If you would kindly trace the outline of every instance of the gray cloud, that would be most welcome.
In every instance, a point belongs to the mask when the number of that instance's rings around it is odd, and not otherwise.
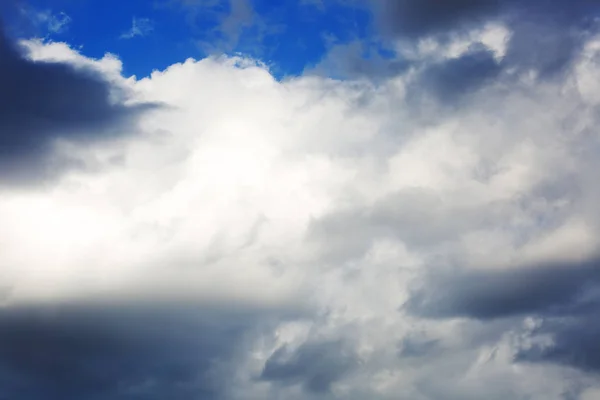
[[[22,184],[54,177],[63,170],[73,165],[66,160],[57,160],[52,153],[52,144],[58,139],[91,141],[121,135],[140,112],[152,106],[148,104],[130,107],[111,101],[111,84],[91,69],[76,69],[72,66],[56,62],[35,62],[25,58],[18,47],[11,43],[0,27],[0,86],[2,90],[0,94],[0,167],[3,171],[0,181],[15,184]]]
[[[584,312],[588,306],[597,304],[586,297],[589,291],[600,289],[600,260],[596,259],[581,263],[558,263],[550,265],[536,265],[498,270],[431,270],[427,275],[424,286],[415,289],[405,308],[416,314],[437,317],[445,317],[460,316],[481,319],[492,319],[517,315],[538,314],[547,316],[556,315],[568,315],[578,311]]]
[[[442,62],[429,65],[424,68],[418,80],[414,84],[412,90],[416,95],[424,89],[431,93],[444,102],[450,102],[492,81],[499,76],[502,70],[502,66],[496,61],[492,52],[485,48],[474,46],[471,50],[457,58],[446,60]]]
[[[582,370],[600,373],[600,343],[598,339],[600,335],[600,301],[594,307],[589,309],[589,313],[545,320],[541,327],[535,331],[534,337],[542,335],[551,335],[553,342],[550,346],[538,344],[531,346],[519,348],[515,356],[515,361],[520,362],[546,363],[551,362],[574,367]]]
[[[1,394],[15,400],[44,398],[52,400],[76,398],[93,399],[162,399],[166,398],[189,399],[222,399],[232,380],[236,357],[243,357],[244,338],[265,321],[266,314],[250,309],[237,313],[225,308],[184,305],[160,305],[120,304],[116,305],[62,304],[62,305],[10,308],[0,310],[0,370]]]
[[[308,236],[310,241],[326,243],[324,256],[337,262],[361,256],[367,251],[375,240],[382,238],[394,238],[400,240],[410,247],[421,250],[433,247],[456,238],[459,234],[467,232],[477,226],[486,225],[492,226],[504,219],[503,212],[509,205],[505,204],[494,204],[496,212],[489,212],[489,205],[475,206],[468,207],[448,204],[434,192],[428,189],[415,187],[403,189],[378,199],[376,203],[368,207],[358,207],[347,210],[339,210],[326,215],[321,219],[312,222]]]
[[[534,20],[565,25],[578,25],[593,18],[594,14],[598,12],[598,3],[593,0],[577,0],[566,3],[560,1],[546,0],[450,0],[446,1],[426,0],[385,0],[381,2],[373,1],[374,6],[379,15],[383,31],[391,35],[402,37],[417,38],[430,35],[441,34],[471,28],[491,20],[508,20],[512,22],[527,20]]]
[[[541,318],[545,323],[533,332],[534,337],[548,335],[553,338],[553,344],[549,346],[536,345],[518,349],[515,361],[544,362],[554,362],[569,365],[586,370],[600,371],[599,347],[596,339],[600,333],[600,325],[596,322],[600,313],[600,260],[592,259],[584,262],[570,263],[553,263],[549,265],[532,265],[500,270],[430,270],[419,286],[414,288],[408,301],[402,307],[411,314],[431,318],[446,318],[461,317],[485,321],[496,319],[531,316]]]
[[[307,390],[314,393],[324,393],[329,391],[332,384],[343,377],[356,366],[357,360],[350,350],[340,341],[320,341],[310,342],[303,343],[299,348],[291,350],[284,346],[280,347],[267,361],[261,375],[262,380],[276,382],[287,385],[300,384]]]
[[[509,28],[511,35],[508,41],[506,55],[501,61],[494,59],[491,52],[483,48],[474,49],[457,58],[440,62],[406,59],[404,54],[397,54],[397,58],[367,60],[362,57],[357,57],[347,50],[335,48],[323,61],[325,66],[332,67],[350,77],[367,76],[375,80],[401,74],[413,67],[420,71],[413,97],[424,87],[442,103],[451,104],[468,92],[472,92],[499,78],[508,78],[503,72],[511,71],[510,77],[517,77],[516,71],[536,70],[541,78],[551,78],[562,72],[579,53],[585,38],[591,32],[597,32],[598,28],[594,18],[600,15],[600,4],[593,0],[579,0],[566,2],[547,0],[450,0],[446,1],[426,0],[370,0],[354,2],[367,4],[375,16],[375,20],[384,42],[398,39],[413,46],[417,40],[427,37],[435,37],[442,46],[448,46],[453,39],[464,34],[471,29],[483,27],[487,22],[500,22]]]
[[[391,35],[405,36],[413,38],[435,33],[446,32],[459,26],[472,25],[482,22],[501,10],[502,0],[451,0],[447,1],[425,0],[386,0],[381,2],[373,2],[378,9],[384,31]]]
[[[563,71],[580,52],[584,38],[587,34],[583,26],[573,25],[562,26],[555,22],[540,23],[526,20],[512,26],[513,32],[508,44],[507,51],[503,64],[507,67],[515,66],[524,69],[535,69],[542,78],[551,78]],[[595,11],[600,14],[600,9]]]
[[[417,78],[409,82],[408,88],[409,92],[408,96],[416,105],[423,95],[432,96],[437,99],[443,104],[456,104],[470,93],[474,93],[480,88],[503,77],[502,73],[508,63],[497,60],[492,51],[480,43],[471,46],[469,50],[458,57],[440,60],[410,60],[399,57],[390,59],[381,56],[377,51],[357,41],[351,44],[334,46],[326,56],[316,67],[308,71],[325,76],[341,77],[343,79],[369,78],[371,81],[382,82],[391,77],[402,75],[410,71],[418,71]],[[564,61],[561,53],[557,49],[556,60],[551,60],[551,56],[544,54],[539,54],[540,59],[545,57],[549,64],[548,71],[553,71],[561,67],[560,61]],[[532,59],[532,65],[537,60]],[[518,53],[513,56],[518,58]]]

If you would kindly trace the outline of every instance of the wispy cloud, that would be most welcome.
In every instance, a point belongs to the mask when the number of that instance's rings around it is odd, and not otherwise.
[[[154,25],[153,21],[148,18],[139,18],[133,17],[132,24],[131,28],[120,36],[121,39],[131,39],[138,36],[143,37],[149,35],[154,29]]]
[[[49,34],[58,34],[65,31],[72,20],[70,16],[63,12],[55,13],[51,10],[39,10],[29,7],[21,7],[20,12],[24,16],[35,25],[36,28],[45,30]]]
[[[51,33],[59,33],[63,32],[71,21],[71,19],[68,15],[63,12],[59,13],[60,14],[42,13],[40,16],[45,23],[46,21],[48,31]]]
[[[181,7],[187,15],[188,22],[195,28],[200,27],[198,45],[204,52],[211,53],[230,52],[243,46],[243,42],[262,43],[266,36],[279,32],[286,28],[281,24],[274,24],[256,11],[253,2],[249,0],[175,0],[164,5],[175,5]],[[252,51],[257,51],[258,47],[253,47]]]

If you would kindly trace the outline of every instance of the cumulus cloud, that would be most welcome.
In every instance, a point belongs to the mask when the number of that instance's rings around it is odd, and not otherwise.
[[[117,59],[89,60],[65,45],[25,42],[32,59],[17,58],[12,47],[4,46],[14,61],[34,71],[42,88],[53,76],[90,85],[90,93],[73,121],[57,111],[45,126],[25,126],[30,135],[6,136],[3,141],[21,152],[21,159],[6,151],[3,163],[67,154],[87,167],[67,170],[50,183],[27,190],[5,189],[0,198],[0,283],[0,383],[9,398],[82,398],[337,399],[394,399],[401,393],[408,399],[587,399],[597,391],[597,353],[598,278],[597,263],[600,228],[598,172],[600,39],[591,36],[556,79],[538,81],[525,75],[514,81],[477,73],[495,55],[467,46],[464,64],[441,67],[432,59],[400,76],[391,76],[376,84],[365,80],[341,81],[309,75],[277,82],[260,62],[243,58],[213,57],[176,64],[143,79],[123,79]],[[490,81],[451,109],[411,94],[439,74],[453,77],[452,67],[470,70],[474,80]],[[121,122],[136,106],[109,103],[113,86],[128,92],[128,104],[166,104],[141,113],[135,124]],[[98,134],[116,125],[115,140],[96,140]],[[22,179],[16,168],[2,171],[4,180]],[[40,138],[45,146],[32,148],[21,139]],[[88,111],[86,101],[100,103]]]

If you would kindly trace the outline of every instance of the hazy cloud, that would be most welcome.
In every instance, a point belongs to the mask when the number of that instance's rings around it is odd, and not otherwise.
[[[27,20],[37,29],[43,31],[44,34],[59,34],[64,32],[68,29],[68,25],[72,22],[71,17],[64,12],[54,12],[48,9],[44,10],[39,10],[29,6],[24,3],[15,2],[14,4],[23,18]]]

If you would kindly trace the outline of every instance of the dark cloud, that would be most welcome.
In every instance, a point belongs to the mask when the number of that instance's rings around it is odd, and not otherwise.
[[[378,8],[384,29],[387,34],[414,38],[455,29],[457,26],[474,25],[484,21],[501,10],[502,0],[448,0],[444,1],[434,0],[386,0],[379,2],[372,1]]]
[[[425,284],[418,289],[414,290],[406,306],[412,313],[433,317],[449,317],[458,316],[481,319],[491,319],[519,315],[535,314],[552,315],[570,314],[575,311],[584,311],[588,305],[585,295],[592,288],[600,288],[600,259],[586,262],[549,265],[538,265],[498,270],[478,270],[432,271],[425,279]]]
[[[534,334],[534,338],[541,335],[551,335],[553,342],[551,346],[538,344],[518,349],[514,361],[523,362],[550,362],[575,367],[587,371],[593,371],[600,373],[600,330],[600,302],[594,312],[585,315],[546,320]]]
[[[543,0],[448,0],[444,1],[434,0],[385,0],[383,1],[372,1],[380,18],[383,30],[390,35],[409,38],[415,38],[458,31],[474,27],[488,21],[500,19],[514,23],[526,20],[564,25],[577,25],[589,20],[598,14],[598,2],[594,0],[577,0],[569,1]]]
[[[499,270],[476,270],[433,271],[425,276],[418,288],[413,290],[409,299],[403,308],[411,314],[432,318],[444,318],[461,317],[487,321],[502,318],[533,316],[545,320],[543,327],[534,332],[534,337],[543,334],[550,335],[554,341],[554,345],[542,347],[536,346],[519,350],[516,361],[549,361],[600,372],[600,348],[596,339],[600,333],[600,326],[597,322],[600,315],[600,258],[583,262],[571,263],[556,263],[548,265],[535,265]]]
[[[227,310],[209,310],[198,307],[148,307],[121,305],[117,307],[104,307],[88,305],[7,309],[0,310],[0,398],[26,400],[43,398],[51,400],[78,399],[220,399],[224,396],[235,357],[242,350],[246,334],[259,325],[263,314],[247,311],[239,315]]]
[[[447,60],[440,63],[432,64],[425,67],[414,87],[413,91],[418,92],[424,89],[445,102],[457,99],[466,94],[477,89],[486,83],[497,77],[502,72],[502,66],[495,60],[493,52],[483,47],[475,46],[469,51],[460,57]]]
[[[51,178],[66,168],[73,166],[66,160],[57,159],[52,152],[52,145],[57,139],[76,140],[96,140],[122,134],[140,112],[154,106],[147,104],[129,107],[111,100],[111,93],[117,90],[98,73],[88,68],[75,68],[67,64],[55,62],[34,62],[24,56],[22,50],[5,35],[0,24],[0,120],[0,168],[3,172],[0,176],[0,183],[25,183]]]
[[[324,393],[329,391],[332,384],[340,379],[353,369],[357,361],[353,353],[348,350],[341,341],[330,342],[326,341],[312,342],[308,341],[296,349],[292,350],[285,346],[280,347],[267,361],[261,375],[262,380],[276,382],[287,385],[301,384],[307,390],[314,393]]]

